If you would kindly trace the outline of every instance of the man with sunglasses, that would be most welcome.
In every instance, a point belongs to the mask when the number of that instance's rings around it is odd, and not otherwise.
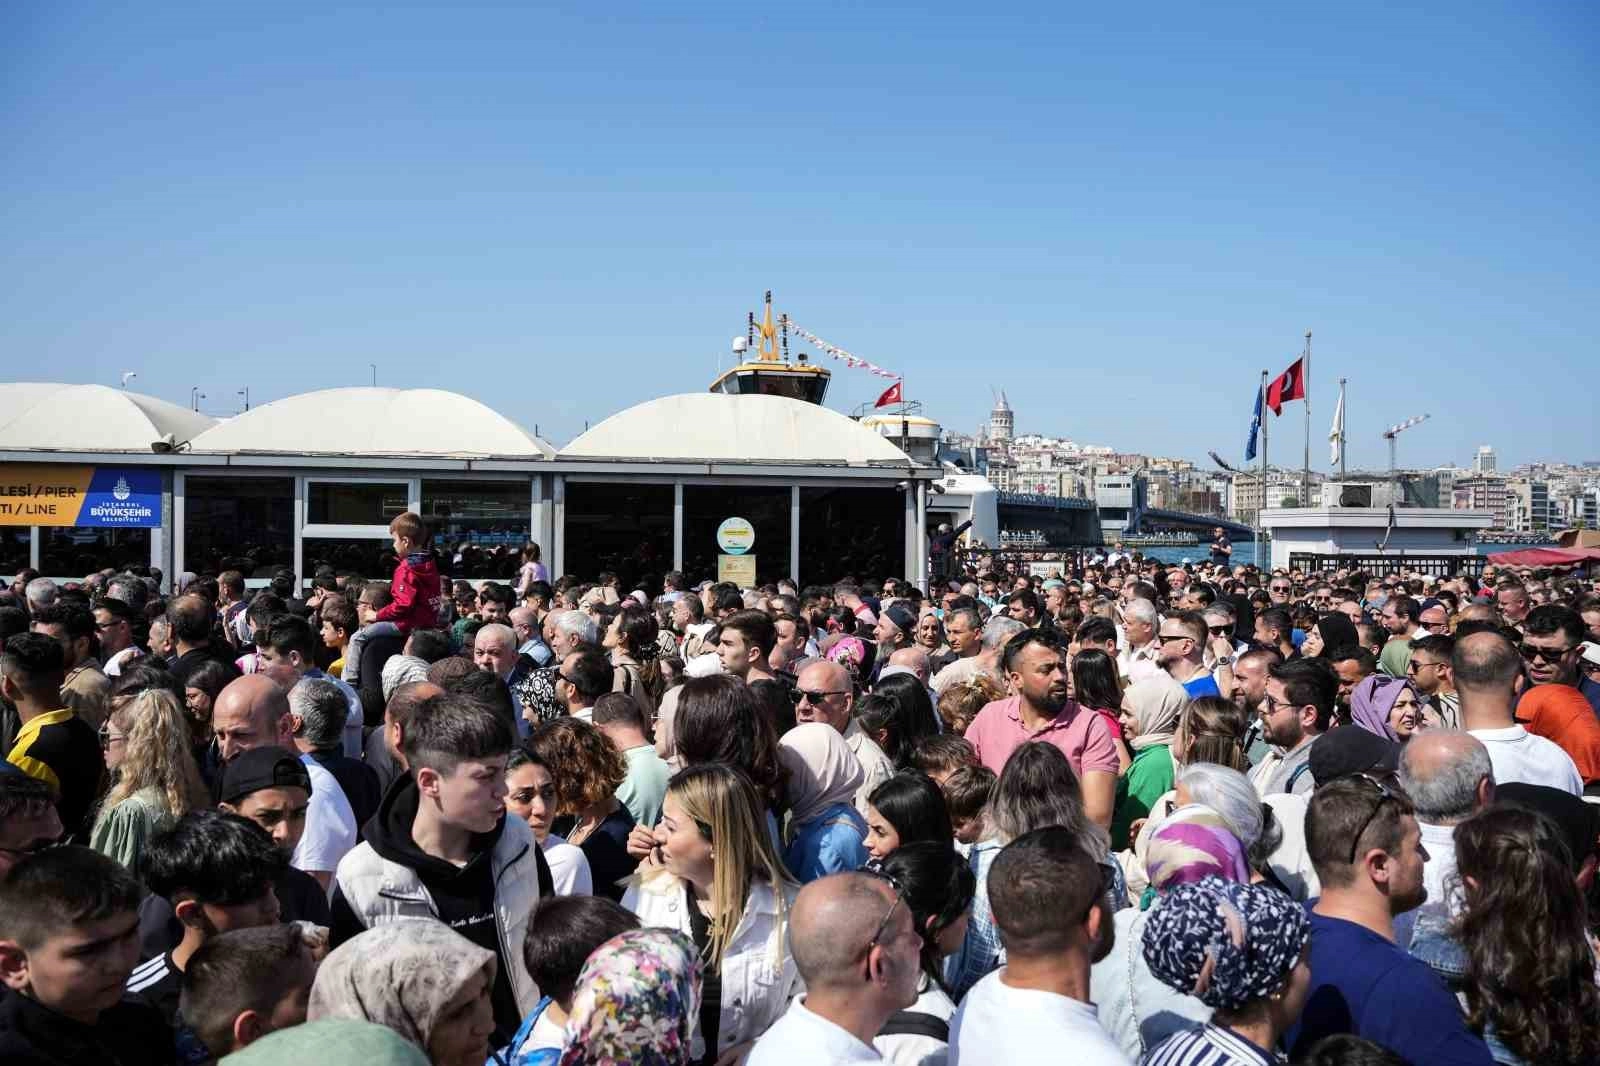
[[[1161,621],[1157,639],[1159,643],[1158,655],[1161,665],[1171,677],[1184,687],[1191,700],[1206,696],[1220,696],[1220,690],[1210,671],[1203,665],[1208,631],[1205,618],[1197,612],[1186,611],[1166,617]],[[1231,667],[1231,657],[1224,665]]]
[[[1313,985],[1299,1023],[1285,1035],[1293,1057],[1299,1060],[1322,1036],[1350,1032],[1386,1047],[1408,1062],[1436,1066],[1487,1066],[1493,1061],[1483,1041],[1466,1028],[1458,1003],[1439,977],[1395,944],[1394,918],[1420,906],[1427,898],[1423,869],[1427,858],[1413,804],[1393,779],[1362,774],[1339,778],[1315,790],[1306,815],[1306,847],[1321,884],[1321,894],[1311,914],[1312,934],[1309,955]]]
[[[1528,678],[1535,685],[1553,684],[1577,688],[1597,715],[1600,715],[1600,686],[1583,675],[1579,666],[1586,629],[1582,616],[1576,611],[1564,605],[1551,604],[1533,608],[1528,612],[1521,625],[1523,636],[1520,650],[1527,665]]]
[[[796,717],[798,723],[824,722],[841,734],[863,770],[864,780],[855,795],[855,806],[863,811],[867,805],[867,798],[876,787],[894,774],[894,765],[887,755],[853,718],[854,691],[849,673],[843,665],[823,658],[812,662],[798,676],[795,694],[797,698]]]
[[[789,936],[794,959],[807,988],[804,995],[794,998],[785,1014],[756,1042],[747,1060],[748,1066],[810,1066],[815,1063],[874,1062],[882,1059],[871,1043],[892,1015],[917,1002],[922,940],[899,885],[884,874],[864,871],[831,875],[808,883],[796,897],[790,917]]]
[[[1520,782],[1559,788],[1574,795],[1582,795],[1584,785],[1574,761],[1561,747],[1546,738],[1529,733],[1514,717],[1518,681],[1523,673],[1523,657],[1513,643],[1498,630],[1474,630],[1456,639],[1451,658],[1452,674],[1460,703],[1462,728],[1483,742],[1489,752],[1497,784]]]

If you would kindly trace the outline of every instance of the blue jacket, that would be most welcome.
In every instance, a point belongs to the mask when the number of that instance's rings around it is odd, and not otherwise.
[[[797,880],[803,884],[830,874],[859,870],[869,859],[864,843],[867,830],[863,817],[849,803],[839,803],[827,808],[820,814],[807,822],[791,826],[792,838],[783,858]]]

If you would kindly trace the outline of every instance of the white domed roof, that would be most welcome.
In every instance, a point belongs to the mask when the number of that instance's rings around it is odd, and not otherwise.
[[[0,450],[150,452],[152,443],[170,433],[178,442],[189,440],[217,423],[215,419],[154,397],[102,385],[31,382],[0,383]]]
[[[442,390],[356,387],[312,391],[264,404],[221,423],[193,440],[194,452],[378,456],[424,456],[530,458],[553,458],[554,448],[472,397]]]
[[[877,433],[826,407],[789,398],[765,395],[726,395],[707,392],[672,395],[636,405],[602,421],[561,450],[558,457],[618,460],[777,463],[816,465],[910,465],[910,457]]]

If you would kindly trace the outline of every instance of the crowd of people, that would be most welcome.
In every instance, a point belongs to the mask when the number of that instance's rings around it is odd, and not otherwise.
[[[1600,695],[1600,585],[1562,572],[1487,568],[1473,578],[1234,567],[1221,537],[1210,562],[1176,567],[1119,553],[1043,578],[1016,574],[997,559],[958,564],[929,593],[898,577],[746,589],[667,573],[626,588],[613,575],[551,578],[530,545],[514,583],[452,581],[420,517],[407,512],[393,521],[394,572],[283,574],[252,590],[239,570],[197,575],[105,570],[68,583],[20,573],[0,601],[0,1062],[56,1066],[431,1062],[437,1066],[758,1066],[887,1060],[905,1066],[1008,1064],[1059,1052],[1086,1066],[1577,1064],[1600,1062],[1599,891]]]

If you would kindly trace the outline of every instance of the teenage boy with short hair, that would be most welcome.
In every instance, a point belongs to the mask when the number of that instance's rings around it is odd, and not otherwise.
[[[219,1060],[270,1033],[305,1022],[309,995],[318,962],[299,926],[273,925],[227,932],[210,939],[193,954],[184,973],[180,1012],[191,1034],[201,1045],[210,1060]]]
[[[491,993],[499,1047],[505,1045],[540,999],[518,947],[525,940],[530,910],[542,895],[553,895],[553,880],[541,849],[524,819],[505,816],[505,767],[516,738],[509,717],[480,702],[454,693],[426,699],[405,729],[400,746],[410,774],[395,780],[367,831],[367,838],[339,862],[332,902],[331,942],[334,947],[371,927],[412,917],[440,920],[477,945],[495,952],[499,963]]]
[[[27,775],[45,782],[53,791],[63,827],[73,839],[87,839],[88,816],[103,792],[105,774],[104,759],[94,730],[63,702],[60,691],[64,675],[64,655],[60,643],[46,635],[26,632],[9,638],[0,654],[0,696],[15,706],[21,724],[6,760]]]
[[[137,966],[128,979],[127,990],[159,1009],[170,1024],[176,1020],[183,973],[191,956],[211,937],[231,930],[278,924],[280,911],[273,885],[288,861],[264,830],[244,818],[215,810],[196,810],[150,837],[140,858],[140,872],[150,892],[169,901],[182,928],[181,938],[166,951]]]
[[[134,876],[113,860],[85,847],[61,847],[26,857],[0,883],[0,1005],[0,1061],[12,1066],[163,1066],[172,1060],[173,1037],[158,1010],[124,997],[123,985],[137,958],[138,901],[142,890]]]
[[[543,897],[533,909],[523,949],[524,962],[543,994],[538,1006],[524,1021],[509,1046],[519,1066],[556,1066],[566,1045],[564,1030],[583,963],[596,948],[616,935],[641,927],[637,916],[605,897],[586,895]]]

